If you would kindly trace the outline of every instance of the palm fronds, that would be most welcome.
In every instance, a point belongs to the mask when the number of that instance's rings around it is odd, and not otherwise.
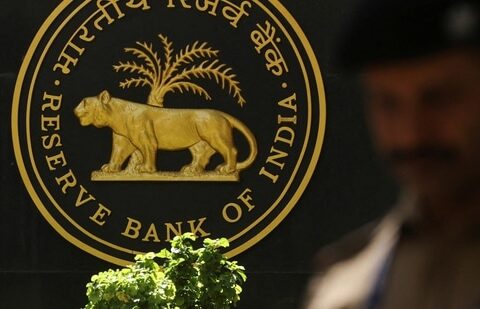
[[[180,83],[172,84],[169,89],[172,93],[177,91],[183,94],[185,90],[185,92],[190,91],[195,94],[197,94],[203,97],[207,100],[211,100],[211,98],[207,91],[203,88],[194,83],[188,82],[178,82]]]
[[[148,79],[140,77],[136,78],[128,78],[121,82],[120,82],[119,86],[123,89],[132,87],[133,86],[137,87],[140,86],[150,85],[150,81]]]
[[[241,93],[240,84],[236,79],[236,75],[232,73],[232,69],[218,60],[219,51],[212,48],[205,42],[201,42],[197,41],[192,44],[187,46],[174,56],[174,51],[172,42],[166,36],[159,34],[158,36],[163,47],[163,56],[164,62],[162,67],[162,60],[151,44],[136,42],[136,47],[125,48],[125,52],[132,54],[146,64],[139,64],[133,61],[120,62],[112,67],[117,72],[123,72],[131,74],[138,74],[139,76],[135,78],[127,78],[120,83],[120,87],[125,88],[141,86],[149,86],[151,89],[151,97],[155,97],[158,102],[152,102],[156,105],[163,106],[163,98],[169,92],[177,92],[181,93],[188,92],[201,96],[207,100],[212,100],[207,91],[192,81],[192,79],[208,79],[214,81],[236,99],[239,105],[243,106],[246,102]],[[197,61],[203,61],[196,65]]]
[[[161,60],[157,53],[153,49],[153,45],[151,44],[136,42],[136,43],[140,48],[133,47],[123,49],[127,52],[132,54],[141,60],[145,61],[145,66],[137,64],[135,61],[120,62],[116,65],[112,66],[116,72],[121,72],[138,73],[144,76],[148,79],[148,82],[142,83],[141,86],[149,85],[152,89],[156,87],[159,83],[161,78],[161,70],[162,72]],[[121,85],[129,84],[130,79],[126,79],[120,83],[120,87],[125,88],[125,87]],[[141,84],[135,85],[137,86]]]
[[[191,68],[185,69],[180,73],[175,76],[164,86],[165,88],[164,92],[167,93],[171,87],[183,83],[187,80],[191,80],[193,78],[201,78],[213,80],[224,90],[228,87],[229,94],[236,98],[238,103],[243,106],[246,102],[241,94],[241,90],[239,86],[239,82],[235,79],[236,75],[231,73],[232,69],[221,63],[217,60],[212,61],[206,60],[197,66],[194,64]]]
[[[175,56],[175,61],[172,65],[168,70],[168,75],[164,77],[166,82],[182,65],[187,65],[197,60],[204,58],[214,58],[218,56],[219,51],[212,48],[208,46],[207,42],[200,43],[197,41],[192,44],[192,46],[188,45],[183,49]]]
[[[147,78],[149,82],[148,84],[152,87],[154,87],[155,79],[156,81],[155,73],[150,70],[143,65],[140,65],[133,61],[132,62],[128,61],[126,62],[119,62],[119,64],[113,66],[114,70],[117,72],[137,73]]]

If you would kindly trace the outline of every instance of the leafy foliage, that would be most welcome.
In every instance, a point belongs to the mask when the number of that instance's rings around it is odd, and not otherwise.
[[[174,308],[169,305],[175,295],[175,288],[172,281],[166,278],[160,267],[154,260],[155,254],[149,253],[145,255],[138,255],[136,258],[136,263],[120,270],[109,270],[92,276],[91,281],[87,285],[87,294],[89,301],[85,309],[101,309],[116,308],[120,309],[161,308]]]
[[[159,308],[172,309],[228,309],[239,301],[242,290],[241,286],[246,280],[245,269],[236,262],[227,260],[218,250],[228,247],[228,242],[225,238],[217,239],[204,239],[203,248],[195,249],[193,245],[196,238],[193,234],[187,233],[173,239],[170,250],[165,249],[158,253],[151,253],[135,256],[136,263],[120,270],[110,270],[94,275],[87,285],[87,295],[89,302],[84,309],[105,309],[109,308],[128,309],[155,309]],[[155,260],[161,260],[161,267]]]

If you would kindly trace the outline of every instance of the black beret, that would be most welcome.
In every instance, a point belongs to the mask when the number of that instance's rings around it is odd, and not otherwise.
[[[352,17],[339,42],[336,52],[336,58],[339,65],[347,69],[357,69],[368,65],[397,60],[420,57],[453,48],[472,47],[480,46],[480,0],[362,0],[358,9]]]

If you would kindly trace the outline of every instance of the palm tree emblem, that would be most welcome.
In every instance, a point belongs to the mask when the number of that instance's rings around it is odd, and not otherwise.
[[[120,82],[119,86],[123,89],[132,87],[147,86],[151,88],[147,103],[154,106],[163,107],[165,95],[171,92],[191,92],[202,97],[207,100],[211,100],[211,96],[205,89],[194,82],[195,79],[208,79],[214,81],[236,99],[238,104],[242,106],[246,103],[233,70],[218,60],[219,51],[214,49],[207,43],[197,41],[187,46],[174,55],[173,43],[165,35],[159,34],[158,36],[162,44],[164,53],[162,58],[154,49],[152,43],[137,42],[135,47],[124,48],[125,52],[133,55],[144,63],[140,64],[135,61],[120,62],[112,67],[117,72],[123,72],[138,74],[134,77],[127,78]]]

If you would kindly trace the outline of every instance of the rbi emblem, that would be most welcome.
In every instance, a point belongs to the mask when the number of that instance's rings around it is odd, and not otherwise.
[[[190,231],[200,237],[227,237],[231,243],[230,256],[241,253],[262,239],[282,221],[297,203],[308,183],[320,154],[325,127],[325,98],[319,67],[307,39],[294,19],[278,1],[242,0],[87,0],[61,2],[40,29],[28,51],[18,77],[12,111],[12,132],[16,157],[22,178],[35,204],[47,221],[66,239],[80,248],[102,259],[121,265],[128,263],[136,253],[161,250],[176,235]]]

